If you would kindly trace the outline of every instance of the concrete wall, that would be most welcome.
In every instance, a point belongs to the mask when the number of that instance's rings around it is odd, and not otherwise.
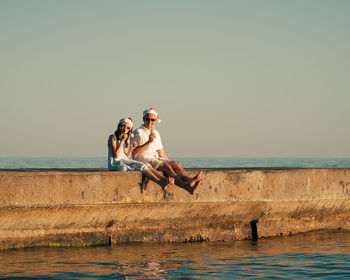
[[[151,181],[146,189],[140,189],[141,174],[137,172],[113,172],[97,170],[44,170],[0,171],[0,248],[35,246],[81,246],[97,244],[111,244],[123,242],[174,242],[214,240],[238,240],[290,234],[319,229],[350,229],[350,169],[223,169],[219,170],[209,169],[204,171],[204,178],[202,184],[193,196],[177,186],[171,186],[165,191]],[[198,170],[189,170],[193,176]]]

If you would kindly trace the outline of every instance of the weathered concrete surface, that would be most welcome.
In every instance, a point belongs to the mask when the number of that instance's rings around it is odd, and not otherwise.
[[[176,186],[171,186],[164,193],[158,185],[150,183],[146,190],[140,190],[141,175],[137,172],[112,172],[101,170],[78,171],[66,170],[48,170],[0,171],[0,248],[35,246],[80,246],[134,241],[139,242],[173,242],[213,240],[236,240],[290,234],[320,229],[350,228],[350,169],[227,169],[217,170],[209,169],[204,171],[204,179],[194,197]],[[189,170],[193,176],[198,170]]]

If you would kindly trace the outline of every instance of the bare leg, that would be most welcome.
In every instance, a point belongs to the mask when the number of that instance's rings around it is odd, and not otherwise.
[[[199,172],[198,172],[196,176],[192,178],[196,181],[194,182],[200,182],[202,180],[203,176],[203,172],[201,171]]]
[[[187,181],[190,185],[191,187],[195,187],[194,186],[197,182],[202,180],[202,178],[203,174],[201,170],[196,176],[192,178],[188,176],[188,174],[184,169],[180,163],[176,161],[170,161],[169,164],[175,172],[177,174],[181,177],[182,180]]]
[[[173,177],[169,176],[170,177],[165,177],[162,173],[152,167],[150,167],[150,170],[159,180],[168,181],[170,182],[170,185],[174,184],[175,181]]]
[[[169,177],[173,177],[175,180],[175,184],[191,193],[192,195],[192,188],[189,183],[184,181],[173,169],[169,164],[165,163],[164,163],[160,165],[159,170],[164,171]]]
[[[177,175],[181,176],[181,178],[187,181],[189,181],[192,179],[187,175],[189,174],[185,171],[180,163],[176,161],[171,161],[167,163],[171,166],[171,167],[176,173]]]
[[[194,195],[197,189],[201,182],[199,181],[197,181],[191,189],[191,191],[188,191],[193,195]]]
[[[148,170],[152,173],[154,177],[159,178],[157,179],[162,180],[167,179],[167,177],[166,177],[161,173],[157,170],[155,169],[151,166],[149,166]]]
[[[169,185],[174,184],[174,178],[171,177],[167,178],[165,177],[153,168],[151,167],[149,167],[144,173],[146,177],[155,182],[161,186],[163,190],[167,190],[166,189]]]

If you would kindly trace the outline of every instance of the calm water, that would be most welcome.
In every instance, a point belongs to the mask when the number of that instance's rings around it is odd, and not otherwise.
[[[321,231],[292,236],[261,239],[255,242],[249,241],[241,241],[216,243],[168,244],[136,244],[107,247],[81,248],[43,248],[0,251],[0,279],[155,279],[239,279],[254,278],[277,279],[346,279],[350,277],[350,231]]]
[[[350,158],[174,158],[182,163],[185,168],[238,168],[261,167],[350,167]],[[107,158],[0,158],[0,168],[10,169],[25,168],[107,168]]]
[[[227,243],[163,244],[135,244],[106,247],[82,248],[39,248],[8,250],[0,251],[0,279],[182,279],[241,279],[254,278],[277,279],[350,279],[350,231],[321,231],[278,238],[260,239],[256,242],[248,241],[239,241]],[[350,158],[177,158],[186,168],[230,167],[234,168],[247,167],[350,167]],[[106,168],[106,158],[0,158],[0,168],[16,169],[21,168]]]

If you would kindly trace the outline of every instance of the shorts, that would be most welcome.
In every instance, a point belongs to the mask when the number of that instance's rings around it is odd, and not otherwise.
[[[139,171],[143,173],[146,172],[150,165],[151,164],[145,163],[143,163],[135,160],[129,159],[120,159],[114,161],[112,166],[109,167],[109,170],[114,171]]]
[[[158,169],[160,165],[166,162],[171,162],[171,160],[163,158],[158,158],[156,159],[155,159],[149,162],[149,163],[154,169]]]

